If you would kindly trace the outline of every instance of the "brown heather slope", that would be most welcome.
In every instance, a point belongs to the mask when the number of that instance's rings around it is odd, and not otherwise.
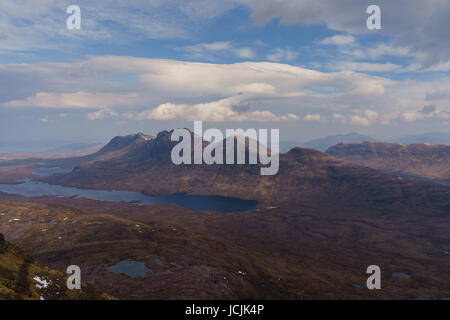
[[[278,174],[273,176],[260,176],[260,165],[175,165],[171,163],[170,152],[175,143],[170,141],[170,132],[164,131],[155,138],[144,138],[139,136],[131,143],[112,153],[107,153],[88,162],[81,163],[69,174],[40,178],[44,181],[55,184],[85,188],[111,190],[136,190],[152,195],[162,195],[183,192],[191,194],[202,194],[228,196],[256,200],[263,204],[287,207],[302,204],[327,207],[354,208],[361,211],[396,212],[415,212],[424,215],[447,215],[450,211],[450,188],[439,185],[399,178],[375,170],[347,163],[315,150],[295,148],[285,154],[280,154],[280,169]]]
[[[25,202],[0,202],[0,230],[8,240],[26,251],[39,261],[61,271],[73,264],[80,265],[82,280],[87,282],[118,298],[129,299],[246,299],[256,295],[254,288],[245,278],[238,276],[240,255],[246,257],[252,252],[242,252],[243,248],[235,248],[200,232],[188,231],[170,221],[157,222],[150,219],[128,219],[126,212],[121,212],[118,216],[57,205],[47,205]],[[147,277],[132,278],[118,273],[109,272],[108,267],[127,259],[143,260],[152,271]],[[222,290],[215,283],[221,281],[229,284]],[[179,209],[175,206],[167,206],[168,210]],[[104,212],[106,205],[96,207]],[[102,202],[92,202],[101,205]],[[184,216],[190,215],[184,211]]]
[[[0,231],[12,242],[25,250],[42,263],[62,271],[68,264],[77,264],[81,267],[83,280],[116,297],[127,299],[414,299],[427,293],[432,300],[450,296],[450,265],[449,218],[390,213],[382,216],[365,211],[354,211],[320,206],[264,207],[248,212],[222,214],[215,212],[188,210],[175,205],[139,205],[127,203],[104,202],[77,198],[45,197],[32,199],[37,203],[29,203],[30,199],[18,196],[7,196],[0,194],[0,200],[9,202],[0,202]],[[108,267],[124,259],[131,259],[144,262],[153,272],[143,277],[134,278],[108,271]],[[382,272],[382,290],[365,289],[366,267],[373,264],[380,265]],[[403,272],[411,275],[410,279],[398,279],[391,276],[392,272]],[[173,262],[183,267],[178,268]]]
[[[99,291],[94,289],[91,285],[83,284],[81,290],[68,290],[66,286],[66,281],[67,277],[61,272],[44,267],[37,262],[30,256],[17,247],[4,240],[4,236],[0,233],[0,300],[57,300],[80,299],[110,299],[110,296],[103,294]],[[43,286],[44,281],[49,284]]]
[[[450,181],[450,145],[417,144],[405,145],[393,143],[381,142],[364,142],[362,143],[340,143],[328,149],[326,153],[330,155],[347,161],[351,163],[381,170],[392,173],[397,173],[437,180]]]

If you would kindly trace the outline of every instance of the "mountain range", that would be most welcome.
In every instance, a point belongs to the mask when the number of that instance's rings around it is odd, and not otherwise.
[[[374,142],[352,143],[341,143],[329,148],[326,153],[332,156],[348,161],[348,162],[392,173],[396,173],[413,176],[437,180],[450,181],[450,145],[415,144],[407,145],[383,142]]]
[[[325,137],[317,139],[301,144],[302,147],[306,148],[310,148],[318,150],[324,152],[330,147],[339,143],[344,142],[356,142],[371,141],[376,140],[370,137],[365,135],[361,135],[357,133],[350,133],[346,134],[343,134]]]
[[[324,152],[329,148],[340,143],[360,143],[370,141],[385,141],[394,143],[407,144],[425,143],[434,144],[445,144],[450,145],[450,134],[445,132],[432,132],[413,135],[408,135],[404,136],[379,139],[353,132],[353,133],[333,135],[311,140],[305,142],[291,141],[280,141],[280,149],[282,152],[286,152],[296,146],[300,146],[306,148],[312,148]]]
[[[449,190],[438,186],[425,184],[425,187],[369,168],[353,165],[312,149],[295,148],[280,156],[280,172],[274,176],[260,176],[260,165],[173,165],[170,157],[171,151],[176,142],[170,141],[171,132],[165,131],[154,137],[141,134],[115,138],[98,152],[83,158],[78,158],[79,164],[68,174],[40,178],[40,180],[53,184],[91,189],[112,190],[129,190],[140,191],[149,195],[165,195],[173,193],[181,193],[228,196],[242,198],[279,206],[293,206],[300,203],[311,203],[334,206],[340,206],[371,210],[383,207],[397,205],[405,206],[404,194],[414,194],[407,204],[410,210],[422,210],[431,203],[424,201],[432,195],[434,212],[448,213],[450,203]]]

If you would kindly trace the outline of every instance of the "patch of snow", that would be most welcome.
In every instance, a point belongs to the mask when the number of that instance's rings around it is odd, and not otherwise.
[[[39,283],[40,284],[36,284],[36,288],[40,289],[44,288],[47,288],[51,283],[51,282],[49,279],[48,281],[38,276],[36,276],[32,279]]]

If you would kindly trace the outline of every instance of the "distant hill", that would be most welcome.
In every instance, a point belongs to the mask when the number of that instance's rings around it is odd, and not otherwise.
[[[343,134],[339,135],[329,136],[322,138],[317,139],[301,144],[302,147],[307,148],[315,149],[324,152],[330,147],[336,144],[343,142],[358,142],[371,141],[376,140],[368,136],[357,134],[359,133],[351,133],[347,134]]]
[[[100,147],[100,145],[96,143],[90,143],[92,144],[84,143],[74,143],[72,144],[68,144],[60,146],[55,148],[51,148],[45,151],[45,153],[55,154],[66,153],[91,153],[97,151]]]
[[[416,135],[412,135],[398,138],[392,140],[392,142],[395,142],[403,144],[427,143],[432,144],[445,144],[450,145],[450,133],[440,132],[432,132],[430,133],[425,133]]]
[[[280,141],[279,146],[280,144],[280,151],[281,153],[285,153],[296,147],[298,147],[302,145],[302,142],[294,141]]]
[[[93,153],[99,149],[101,145],[100,143],[90,143],[78,142],[70,143],[63,141],[35,141],[31,139],[26,141],[13,141],[15,140],[6,141],[0,140],[0,153],[9,154],[16,154],[20,157],[27,154],[30,156],[41,157],[47,157],[55,155],[64,155],[68,156],[72,155]]]
[[[450,181],[450,145],[417,144],[405,145],[395,143],[381,142],[365,142],[363,143],[340,143],[328,149],[326,153],[330,155],[350,162],[356,164],[393,173],[398,173],[431,179]]]

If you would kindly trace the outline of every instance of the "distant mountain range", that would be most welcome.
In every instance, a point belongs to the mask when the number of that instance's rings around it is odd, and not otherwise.
[[[98,143],[70,143],[59,141],[39,141],[25,140],[23,141],[0,141],[0,152],[9,153],[25,153],[29,154],[33,153],[38,154],[67,154],[86,153],[90,153],[94,152],[96,148],[99,148],[100,144]]]
[[[356,142],[371,141],[376,140],[368,136],[357,134],[359,133],[351,133],[347,134],[343,134],[339,135],[329,136],[322,138],[317,139],[301,144],[302,147],[307,148],[315,149],[324,152],[330,147],[336,144],[343,142]]]
[[[55,154],[68,153],[90,153],[94,152],[99,149],[101,145],[97,143],[73,143],[71,144],[66,144],[55,148],[51,148],[46,150],[45,153]]]
[[[396,138],[391,140],[393,142],[404,144],[427,143],[434,144],[445,144],[450,145],[450,133],[440,132],[429,132],[431,133],[426,133],[415,135],[411,135],[403,137]]]
[[[295,148],[280,156],[280,170],[276,176],[260,176],[260,165],[175,165],[171,162],[170,153],[176,142],[170,141],[171,132],[163,131],[155,137],[141,134],[115,138],[98,152],[85,157],[68,160],[79,163],[71,173],[40,178],[41,180],[54,184],[94,189],[115,190],[130,190],[141,191],[150,195],[165,195],[180,192],[195,194],[217,195],[237,197],[276,205],[293,206],[297,203],[313,203],[324,208],[341,205],[357,207],[361,210],[368,210],[381,206],[387,210],[403,203],[402,197],[405,192],[417,195],[409,201],[408,206],[414,203],[413,209],[424,210],[430,204],[435,212],[446,212],[450,203],[450,189],[438,186],[399,180],[396,176],[387,175],[375,170],[350,164],[315,150]],[[428,198],[433,198],[433,203],[429,202]]]
[[[404,145],[395,143],[381,142],[364,142],[362,143],[341,143],[329,148],[326,153],[330,155],[347,161],[356,164],[393,173],[398,173],[431,179],[450,181],[450,145],[413,144],[409,145]]]
[[[311,140],[306,142],[286,141],[280,141],[280,149],[282,152],[286,152],[297,146],[314,149],[324,152],[329,148],[339,143],[357,143],[369,141],[381,141],[381,140],[365,135],[353,132],[353,133],[333,135]],[[405,144],[423,143],[438,144],[450,144],[450,133],[440,132],[432,132],[415,135],[412,135],[382,139],[391,142]]]

